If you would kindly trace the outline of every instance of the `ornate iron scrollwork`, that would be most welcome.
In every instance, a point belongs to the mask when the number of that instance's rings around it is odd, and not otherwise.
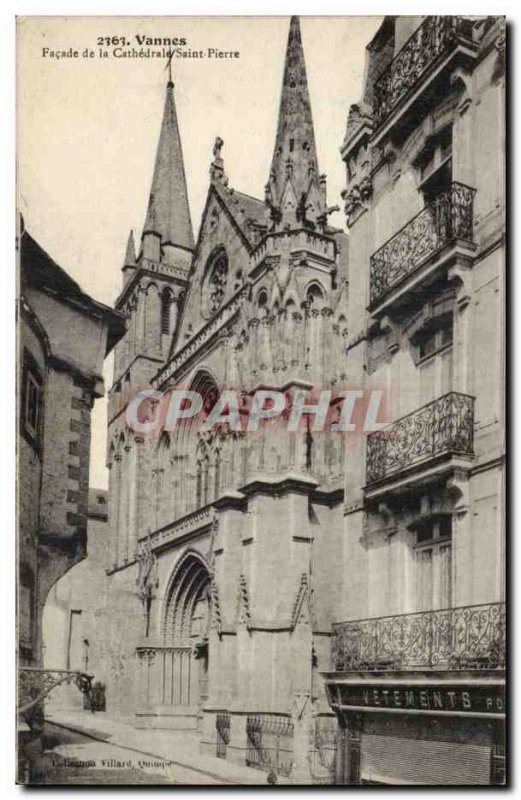
[[[400,102],[408,96],[426,73],[432,69],[437,62],[460,42],[472,43],[472,20],[454,16],[428,16],[403,46],[387,68],[374,84],[374,93],[373,108],[375,127],[379,127]]]
[[[504,602],[353,621],[333,625],[332,658],[334,669],[340,671],[416,669],[426,668],[447,669],[504,669],[506,660],[506,614]]]
[[[217,713],[216,718],[216,734],[217,738],[216,745],[216,757],[226,758],[227,752],[227,747],[230,741],[231,717],[229,712],[225,711]]]
[[[79,671],[63,670],[55,670],[27,667],[20,667],[18,671],[18,693],[19,701],[18,714],[26,714],[42,702],[51,691],[58,686],[66,683],[73,684],[84,694],[88,694],[91,690],[93,676]]]
[[[247,742],[246,765],[285,776],[290,776],[293,763],[293,744],[294,728],[293,723],[288,716],[274,714],[252,714],[247,716],[246,728]]]
[[[370,434],[367,438],[366,463],[366,481],[368,485],[376,483],[427,460],[446,454],[473,456],[474,410],[474,398],[468,395],[450,392],[403,417],[387,428]]]
[[[370,303],[374,304],[427,260],[452,241],[457,240],[473,242],[473,201],[475,190],[455,181],[450,188],[440,193],[436,199],[427,206],[370,257]]]

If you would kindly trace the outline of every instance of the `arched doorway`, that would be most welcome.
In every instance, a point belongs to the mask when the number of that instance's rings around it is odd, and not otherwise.
[[[201,556],[192,551],[183,556],[172,576],[166,598],[163,628],[163,646],[164,662],[163,681],[166,691],[166,700],[172,705],[199,714],[208,696],[208,638],[210,618],[210,576],[208,568]]]

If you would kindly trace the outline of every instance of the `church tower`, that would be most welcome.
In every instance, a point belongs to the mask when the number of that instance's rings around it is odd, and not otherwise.
[[[174,97],[174,85],[170,80],[167,85],[163,117],[146,215],[139,251],[136,257],[133,232],[129,235],[123,266],[123,289],[116,302],[116,308],[128,314],[128,331],[115,353],[114,385],[123,380],[135,387],[146,382],[157,370],[167,356],[179,309],[186,289],[194,243],[193,231],[190,215],[182,149]]]
[[[167,84],[164,109],[145,221],[137,255],[133,231],[129,234],[122,267],[123,287],[114,307],[127,314],[127,333],[115,348],[113,384],[109,394],[108,431],[108,465],[111,471],[111,501],[113,508],[111,523],[113,541],[111,567],[133,560],[136,550],[139,510],[131,508],[138,502],[135,477],[130,473],[137,468],[135,455],[131,453],[138,437],[131,437],[125,426],[124,412],[128,402],[136,392],[150,385],[150,381],[168,356],[178,317],[186,292],[194,244],[181,142],[174,96],[174,84],[170,79]]]
[[[299,18],[292,16],[289,28],[274,149],[265,195],[267,225],[265,241],[252,253],[253,273],[259,285],[276,281],[280,301],[275,309],[275,327],[281,323],[283,328],[274,338],[288,342],[284,354],[272,357],[272,370],[275,374],[264,377],[276,383],[282,378],[285,385],[305,385],[321,388],[342,378],[335,368],[340,362],[327,351],[326,342],[330,333],[336,341],[338,330],[346,328],[341,313],[345,300],[347,240],[342,231],[329,225],[328,216],[339,207],[327,207],[326,176],[320,174]]]

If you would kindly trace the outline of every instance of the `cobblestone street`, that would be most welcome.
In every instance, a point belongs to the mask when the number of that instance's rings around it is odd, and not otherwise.
[[[219,784],[218,780],[195,770],[174,764],[166,760],[99,740],[75,731],[71,731],[46,722],[41,741],[42,745],[41,750],[35,742],[29,748],[30,763],[28,776],[32,784],[46,785],[69,784],[124,785],[139,784]],[[104,734],[100,732],[100,739],[104,738]]]

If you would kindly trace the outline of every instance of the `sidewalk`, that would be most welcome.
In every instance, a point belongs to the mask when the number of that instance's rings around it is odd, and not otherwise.
[[[51,723],[89,736],[94,739],[130,749],[141,754],[170,761],[179,766],[189,768],[202,773],[207,777],[214,778],[216,782],[237,785],[256,785],[267,786],[267,773],[212,756],[204,756],[199,753],[199,739],[192,731],[151,730],[137,730],[128,722],[113,719],[100,712],[93,714],[87,711],[61,710],[47,710],[44,718]]]

